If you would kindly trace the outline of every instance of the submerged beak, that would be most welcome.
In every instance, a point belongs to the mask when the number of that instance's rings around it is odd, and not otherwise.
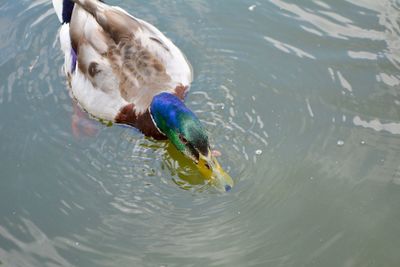
[[[207,180],[220,191],[227,192],[231,190],[234,184],[232,179],[222,168],[214,156],[209,152],[207,157],[203,155],[200,155],[199,162],[196,164],[200,172]]]

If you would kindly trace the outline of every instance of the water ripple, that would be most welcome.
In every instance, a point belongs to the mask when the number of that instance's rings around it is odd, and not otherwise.
[[[282,10],[290,13],[296,16],[297,19],[303,22],[307,22],[324,33],[325,35],[336,38],[341,39],[358,38],[362,38],[374,40],[385,40],[385,36],[382,32],[370,29],[364,29],[357,26],[353,24],[351,20],[342,16],[336,14],[332,16],[333,13],[329,12],[321,12],[326,14],[328,18],[319,15],[315,12],[311,11],[294,4],[290,4],[284,1],[278,0],[271,0],[270,2],[277,6]],[[336,23],[341,21],[341,24]]]
[[[301,58],[305,57],[311,59],[315,59],[315,57],[308,53],[300,49],[295,47],[288,44],[283,43],[279,41],[269,37],[264,37],[264,39],[272,44],[278,49],[286,53],[290,54],[294,54],[299,57]]]

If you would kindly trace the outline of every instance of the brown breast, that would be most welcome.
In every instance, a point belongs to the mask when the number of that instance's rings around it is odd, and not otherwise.
[[[151,117],[149,109],[147,109],[144,113],[140,114],[136,114],[134,104],[130,103],[123,107],[118,114],[115,119],[116,123],[126,124],[134,127],[141,131],[145,135],[153,138],[157,140],[164,140],[168,138],[162,133],[161,133],[155,125]],[[188,87],[183,85],[175,87],[175,95],[183,101],[187,91]]]
[[[136,115],[134,104],[130,103],[132,104],[128,104],[122,108],[117,116],[116,115],[115,122],[117,123],[126,124],[134,127],[141,131],[145,135],[153,138],[157,140],[163,140],[167,139],[166,136],[159,131],[154,124],[148,109],[142,114]]]

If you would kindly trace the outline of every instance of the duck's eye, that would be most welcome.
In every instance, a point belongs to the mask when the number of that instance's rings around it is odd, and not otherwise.
[[[179,137],[180,141],[184,144],[186,145],[188,142],[188,141],[184,136],[180,134]]]
[[[208,163],[205,163],[205,166],[209,171],[211,168]]]

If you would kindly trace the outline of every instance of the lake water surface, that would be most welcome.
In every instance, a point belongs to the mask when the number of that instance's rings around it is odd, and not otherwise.
[[[221,162],[235,179],[236,187],[227,194],[217,193],[203,185],[195,169],[166,142],[156,142],[129,128],[118,126],[109,127],[84,116],[70,98],[61,68],[63,60],[58,41],[58,20],[48,0],[1,0],[0,8],[0,266],[24,267],[33,266],[290,266],[400,267],[400,3],[394,0],[291,0],[204,0],[146,1],[108,0],[155,25],[168,36],[184,51],[194,68],[194,80],[186,103],[207,126],[213,146],[222,152]]]

